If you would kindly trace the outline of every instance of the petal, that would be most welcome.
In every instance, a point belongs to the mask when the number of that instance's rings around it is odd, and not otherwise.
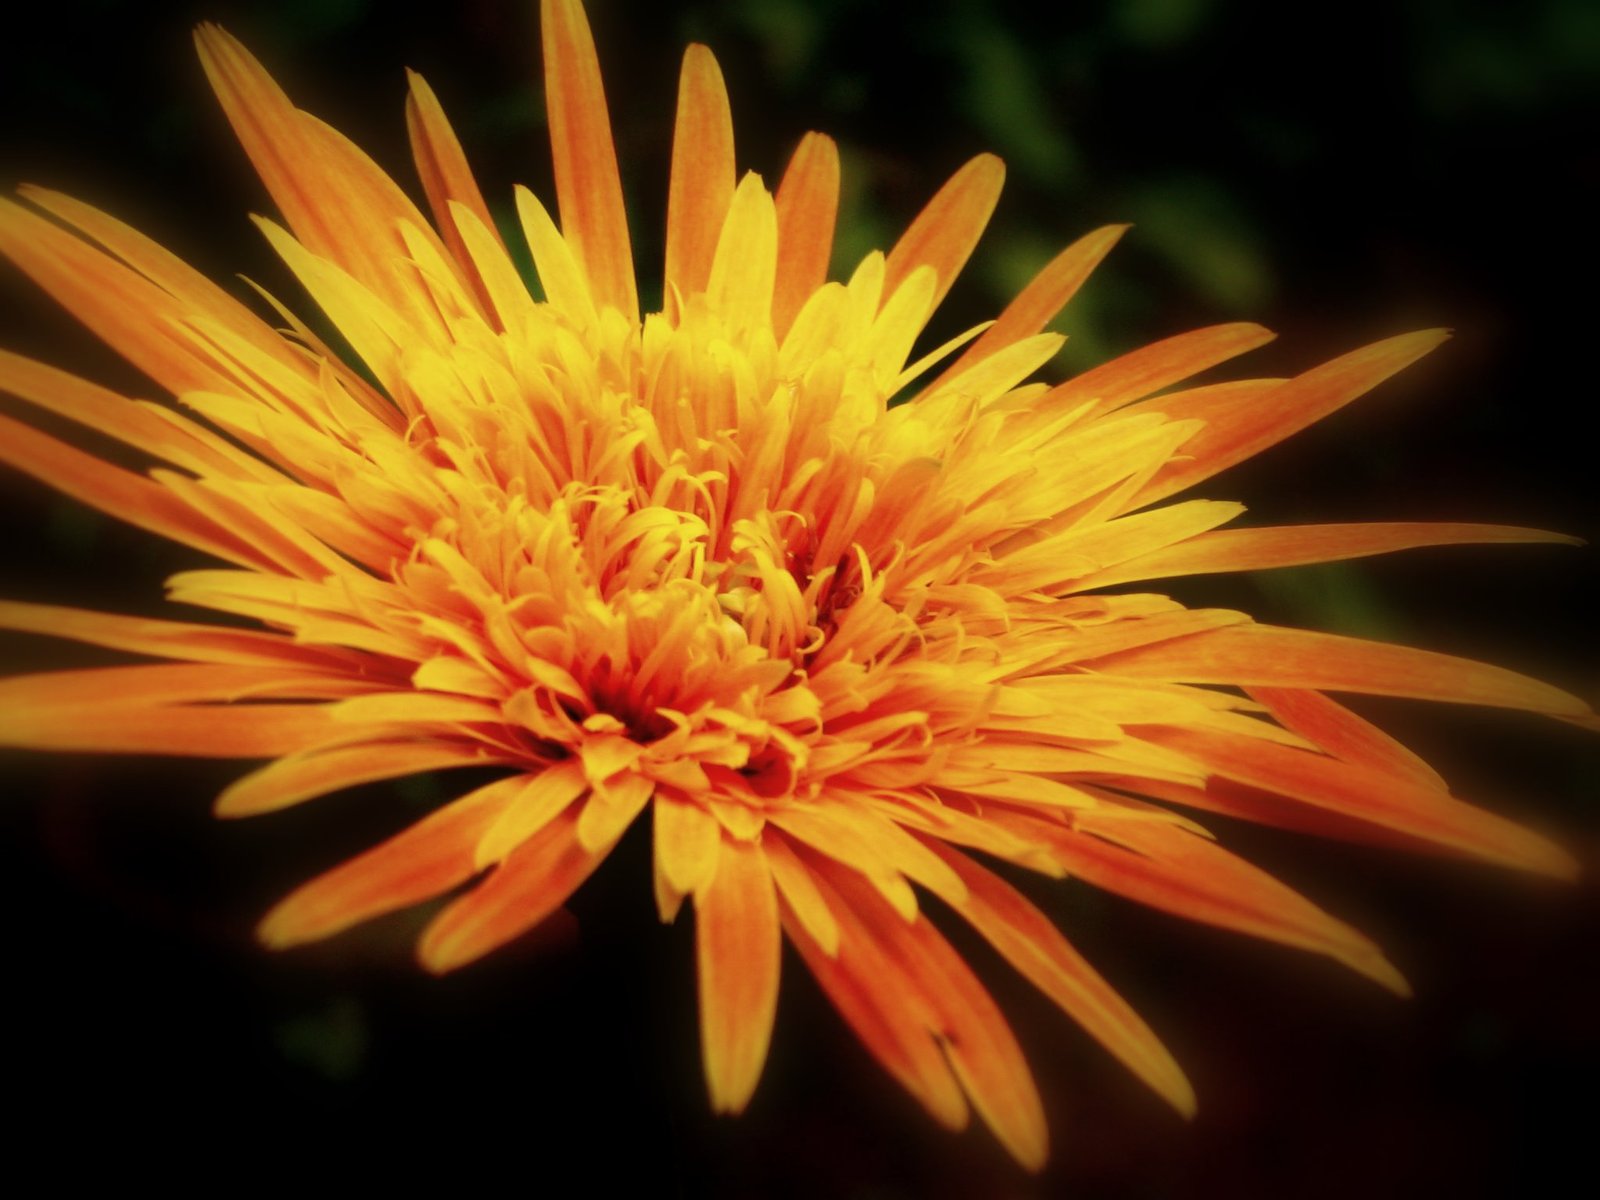
[[[7,704],[0,725],[0,744],[43,750],[170,755],[203,758],[264,758],[293,753],[328,740],[332,732],[325,705],[238,704],[223,706],[75,706],[13,709]]]
[[[665,303],[668,316],[675,315],[678,296],[687,297],[706,289],[723,223],[734,195],[735,165],[731,111],[720,68],[708,47],[696,44],[687,48],[681,69],[668,202],[665,253]]]
[[[1196,1106],[1192,1087],[1168,1051],[1132,1009],[1078,953],[1044,915],[1011,886],[964,855],[930,838],[924,842],[960,876],[967,889],[967,898],[954,906],[1006,959],[1129,1068],[1185,1116],[1192,1116]]]
[[[736,331],[763,327],[769,323],[776,265],[777,229],[774,202],[754,172],[746,175],[736,191],[720,233],[706,286],[706,296],[714,311],[720,314],[729,328]]]
[[[214,808],[218,816],[239,817],[274,811],[348,787],[451,767],[482,766],[493,761],[488,748],[478,743],[378,742],[314,750],[283,758],[234,782],[219,795]]]
[[[1055,409],[1068,410],[1087,401],[1093,401],[1095,412],[1105,413],[1160,390],[1271,341],[1276,334],[1255,323],[1233,323],[1202,328],[1151,343],[1083,373],[1049,391],[1043,402]]]
[[[0,251],[102,340],[155,381],[174,393],[217,386],[220,380],[209,362],[199,355],[180,326],[187,312],[177,300],[131,269],[52,222],[5,199],[0,199]]]
[[[63,607],[0,601],[0,628],[64,638],[133,653],[198,662],[272,666],[291,663],[329,666],[342,665],[346,657],[341,651],[301,645],[282,635],[216,626],[131,617]]]
[[[663,878],[679,895],[688,895],[703,887],[716,869],[720,840],[719,827],[714,817],[699,803],[681,798],[669,790],[659,790],[653,804],[654,857]]]
[[[577,840],[578,815],[570,806],[514,850],[481,884],[443,910],[426,928],[418,945],[419,961],[431,973],[443,974],[478,959],[530,929],[562,905],[602,861],[607,851],[586,851]]]
[[[195,315],[203,314],[295,374],[309,377],[311,369],[287,342],[273,329],[210,280],[151,239],[116,218],[65,194],[34,186],[26,186],[18,190],[28,200],[88,236],[175,301],[179,311]]]
[[[258,937],[269,947],[281,949],[330,936],[363,921],[431,898],[460,884],[477,872],[474,850],[483,833],[520,791],[525,780],[516,776],[486,785],[451,802],[387,841],[300,887],[273,908],[258,926]]]
[[[589,788],[580,763],[577,759],[565,759],[538,773],[522,776],[522,790],[484,835],[477,848],[477,864],[480,868],[507,858],[516,853],[516,849],[571,810],[572,806]]]
[[[948,1063],[974,1107],[1015,1159],[1029,1171],[1039,1171],[1048,1156],[1048,1133],[1040,1099],[1022,1052],[1003,1016],[976,977],[923,914],[911,923],[897,920],[885,901],[864,883],[838,868],[827,869],[828,882],[859,918],[884,952],[900,967],[922,1001],[928,1005]]]
[[[1162,579],[1197,574],[1250,571],[1351,559],[1419,547],[1495,543],[1557,543],[1581,546],[1581,539],[1533,529],[1493,525],[1436,523],[1374,523],[1287,526],[1252,529],[1214,530],[1131,560],[1083,582],[1085,586],[1101,587],[1134,580]]]
[[[824,882],[822,891],[831,909],[840,914],[840,938],[836,955],[829,955],[819,947],[785,901],[782,907],[784,928],[827,997],[874,1057],[940,1124],[950,1129],[962,1129],[968,1121],[968,1109],[959,1083],[929,1029],[933,1021],[932,1007],[903,967],[880,947],[860,918]]]
[[[1108,674],[1200,684],[1311,688],[1494,706],[1572,717],[1585,716],[1590,707],[1573,695],[1508,670],[1444,654],[1339,635],[1243,623],[1147,645],[1093,660],[1085,665]]]
[[[1214,395],[1173,396],[1149,401],[1145,408],[1166,413],[1172,420],[1202,419],[1206,427],[1185,444],[1185,454],[1160,471],[1135,499],[1135,506],[1150,503],[1188,487],[1258,453],[1342,407],[1442,344],[1449,335],[1443,330],[1426,330],[1380,341],[1347,354],[1259,394],[1232,395],[1222,390]]]
[[[1016,342],[1039,333],[1062,310],[1129,227],[1125,224],[1101,227],[1079,239],[1060,253],[1011,301],[992,325],[926,389],[931,393],[969,367]]]
[[[1247,689],[1249,695],[1264,705],[1283,726],[1305,737],[1327,752],[1348,762],[1368,766],[1412,781],[1424,787],[1444,789],[1444,782],[1428,764],[1381,730],[1317,691],[1297,688],[1252,687]]]
[[[291,229],[312,253],[330,260],[397,312],[405,314],[418,330],[437,326],[438,317],[416,281],[399,228],[407,224],[435,238],[421,214],[394,182],[361,150],[331,127],[295,106],[244,46],[216,25],[202,24],[194,35],[202,64],[237,137]]]
[[[1003,822],[1020,833],[1030,833],[1049,845],[1067,872],[1101,888],[1182,917],[1326,955],[1398,993],[1407,994],[1405,981],[1366,936],[1328,915],[1271,876],[1211,842],[1173,823],[1147,819],[1119,820],[1110,813],[1080,832],[1027,817],[1005,818]]]
[[[774,830],[763,838],[762,845],[774,881],[789,911],[822,953],[830,957],[837,955],[840,941],[839,925],[821,892],[815,878],[800,857],[781,834]]]
[[[704,1067],[713,1111],[737,1114],[744,1109],[760,1077],[770,1043],[778,992],[781,939],[776,895],[765,857],[758,843],[723,838],[713,877],[695,894],[697,972]]]
[[[972,252],[996,206],[1004,180],[1004,163],[992,154],[977,155],[955,173],[931,199],[900,238],[887,258],[882,295],[891,296],[919,266],[931,266],[936,274],[933,308],[943,299]]]
[[[805,303],[826,281],[833,245],[840,189],[840,167],[837,147],[831,138],[819,133],[807,133],[801,140],[780,183],[775,199],[778,228],[778,255],[772,315],[773,329],[781,342]]]
[[[1563,878],[1571,878],[1577,869],[1569,854],[1542,837],[1495,815],[1458,801],[1443,792],[1366,767],[1250,737],[1212,731],[1169,730],[1147,731],[1147,735],[1203,764],[1213,774],[1342,815],[1370,822],[1442,847],[1493,862]]]
[[[654,794],[654,782],[637,774],[627,774],[595,786],[581,813],[578,829],[580,843],[587,849],[594,850],[614,844],[643,810]]]
[[[474,288],[480,303],[488,305],[488,294],[482,287],[482,278],[473,278],[472,258],[466,250],[452,205],[459,204],[474,215],[497,243],[500,237],[460,144],[433,90],[419,74],[408,70],[409,90],[406,103],[406,124],[418,173],[442,238]]]
[[[342,674],[291,664],[159,663],[92,668],[13,676],[0,679],[0,703],[9,716],[35,709],[93,709],[205,702],[230,702],[243,699],[327,699],[366,690],[371,684]]]
[[[541,0],[541,22],[547,107],[562,230],[585,274],[597,304],[618,308],[629,323],[637,324],[639,317],[631,250],[619,173],[596,52],[588,22],[580,0]]]

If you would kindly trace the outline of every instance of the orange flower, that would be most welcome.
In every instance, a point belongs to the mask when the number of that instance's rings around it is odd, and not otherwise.
[[[284,334],[141,235],[88,205],[35,187],[0,207],[0,250],[180,402],[178,410],[134,401],[15,354],[0,355],[0,387],[19,400],[112,436],[162,464],[140,475],[0,416],[0,459],[69,495],[226,563],[173,577],[170,598],[258,623],[252,630],[5,602],[0,624],[174,662],[21,676],[0,682],[0,743],[30,748],[268,759],[218,798],[223,816],[262,814],[358,784],[465,765],[504,773],[288,896],[260,924],[265,943],[287,948],[459,888],[420,939],[423,966],[449,972],[524,933],[564,903],[648,811],[662,920],[693,898],[704,1066],[713,1108],[738,1113],[756,1088],[773,1026],[784,935],[877,1060],[943,1125],[961,1127],[973,1107],[1022,1164],[1045,1161],[1046,1123],[1024,1056],[988,993],[923,912],[918,888],[940,899],[1180,1112],[1195,1105],[1187,1080],[1154,1035],[1035,908],[978,857],[1090,883],[1177,914],[1328,955],[1400,993],[1406,983],[1370,941],[1214,843],[1185,811],[1213,812],[1321,834],[1426,847],[1561,876],[1572,861],[1541,837],[1453,798],[1426,764],[1323,693],[1355,692],[1504,706],[1592,722],[1583,701],[1511,672],[1425,651],[1257,624],[1240,612],[1190,609],[1138,585],[1179,576],[1345,559],[1426,544],[1571,540],[1499,526],[1406,524],[1224,529],[1242,506],[1201,499],[1161,503],[1344,405],[1439,344],[1436,331],[1392,337],[1289,379],[1179,386],[1271,337],[1256,325],[1223,325],[1164,340],[1053,387],[1028,381],[1061,343],[1042,331],[1123,232],[1108,226],[1068,246],[994,322],[907,362],[994,210],[1004,169],[985,154],[955,173],[887,254],[870,253],[845,282],[827,282],[840,169],[833,142],[808,134],[775,191],[736,170],[729,105],[714,58],[697,45],[683,59],[667,218],[665,312],[643,316],[594,45],[577,0],[543,0],[545,68],[560,224],[524,189],[515,204],[545,299],[534,300],[516,270],[434,94],[414,76],[406,116],[433,223],[349,141],[292,105],[245,49],[214,26],[197,34],[206,73],[289,228],[262,219],[263,232],[361,360],[344,362],[276,301]]]

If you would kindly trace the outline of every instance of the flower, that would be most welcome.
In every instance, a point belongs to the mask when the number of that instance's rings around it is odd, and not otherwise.
[[[1225,529],[1241,506],[1174,496],[1351,400],[1439,344],[1436,332],[1393,337],[1295,377],[1172,389],[1270,337],[1256,325],[1223,325],[1157,343],[1054,387],[1029,382],[1061,340],[1041,331],[1123,232],[1102,228],[1070,246],[990,325],[907,362],[996,205],[1002,165],[981,155],[950,179],[888,254],[869,254],[846,282],[826,282],[840,169],[832,142],[808,134],[775,192],[735,172],[729,105],[711,53],[692,46],[684,59],[668,206],[665,311],[642,319],[596,55],[578,3],[544,0],[543,36],[560,226],[527,190],[516,206],[545,300],[523,286],[434,94],[414,77],[406,116],[433,223],[354,146],[288,101],[241,45],[211,26],[197,36],[207,74],[289,228],[261,228],[360,361],[344,361],[280,305],[287,336],[111,216],[39,188],[0,210],[0,249],[179,401],[180,409],[141,404],[17,355],[0,356],[0,386],[19,400],[115,437],[161,464],[145,474],[112,466],[11,418],[0,418],[0,458],[62,491],[230,564],[174,576],[170,598],[256,623],[249,629],[3,603],[0,624],[176,662],[63,672],[0,681],[0,742],[34,748],[268,759],[219,798],[223,815],[261,814],[360,783],[471,765],[502,775],[287,896],[261,923],[263,941],[285,948],[459,889],[420,940],[423,966],[447,972],[489,953],[557,909],[648,811],[657,905],[667,921],[692,897],[705,1071],[713,1107],[737,1113],[755,1090],[773,1025],[784,936],[873,1054],[944,1125],[961,1126],[975,1109],[1024,1165],[1045,1159],[1045,1121],[1023,1054],[992,1000],[925,913],[927,895],[947,905],[1177,1109],[1194,1107],[1190,1085],[1154,1035],[988,860],[1087,882],[1179,914],[1325,954],[1398,991],[1405,982],[1371,942],[1215,844],[1185,812],[1198,810],[1331,835],[1427,846],[1557,875],[1572,863],[1545,840],[1453,799],[1426,765],[1323,693],[1348,691],[1481,703],[1589,719],[1581,700],[1511,673],[1428,652],[1256,624],[1238,612],[1190,609],[1145,589],[1146,581],[1351,557],[1431,543],[1565,540],[1503,526],[1381,525]]]

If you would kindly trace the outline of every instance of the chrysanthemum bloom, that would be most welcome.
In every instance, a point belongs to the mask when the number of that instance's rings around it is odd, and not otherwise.
[[[0,386],[16,399],[119,439],[156,462],[146,474],[116,467],[0,416],[0,458],[63,492],[220,561],[170,580],[171,599],[257,623],[254,629],[3,603],[0,625],[177,662],[61,672],[0,681],[0,743],[22,747],[268,760],[223,792],[221,815],[261,814],[363,783],[470,765],[503,774],[288,895],[260,924],[265,943],[285,948],[453,891],[418,946],[428,971],[453,971],[517,937],[565,903],[636,820],[651,821],[655,896],[664,921],[693,899],[704,1068],[714,1108],[737,1113],[756,1088],[773,1025],[784,936],[874,1056],[943,1125],[961,1127],[973,1107],[1021,1163],[1044,1162],[1046,1126],[1024,1056],[989,995],[923,911],[919,889],[939,898],[1177,1109],[1193,1108],[1191,1087],[1156,1037],[991,863],[1080,879],[1168,911],[1330,956],[1398,992],[1406,984],[1370,941],[1216,844],[1190,814],[1217,813],[1330,836],[1426,847],[1561,876],[1571,860],[1541,837],[1452,798],[1428,766],[1324,693],[1353,692],[1494,705],[1590,720],[1579,699],[1510,672],[1430,652],[1254,623],[1241,612],[1185,609],[1144,582],[1368,555],[1427,544],[1568,540],[1504,526],[1406,524],[1225,529],[1241,505],[1177,495],[1343,405],[1438,345],[1435,331],[1396,336],[1298,375],[1183,388],[1184,381],[1269,339],[1257,325],[1211,327],[1154,344],[1056,386],[1027,382],[1061,344],[1042,330],[1123,232],[1101,228],[1066,248],[995,321],[909,362],[921,332],[977,242],[1001,188],[1002,164],[980,155],[944,185],[894,246],[829,283],[839,158],[826,136],[804,137],[774,194],[756,175],[737,176],[727,98],[712,54],[692,46],[683,61],[667,218],[664,312],[643,316],[596,55],[578,0],[544,0],[543,39],[559,225],[526,189],[515,204],[545,299],[524,287],[434,94],[414,77],[406,117],[432,222],[350,142],[291,103],[241,45],[212,26],[197,35],[205,72],[285,221],[260,228],[358,358],[345,362],[275,300],[283,332],[110,215],[41,188],[0,207],[0,249],[177,401],[177,408],[128,398],[12,354],[0,355]]]

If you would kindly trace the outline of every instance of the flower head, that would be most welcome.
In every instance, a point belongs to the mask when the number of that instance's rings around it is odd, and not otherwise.
[[[1510,672],[1425,651],[1255,623],[1240,612],[1189,608],[1145,588],[1148,580],[1348,558],[1434,543],[1568,540],[1499,526],[1386,524],[1226,529],[1241,505],[1175,496],[1347,403],[1439,344],[1436,331],[1393,337],[1287,379],[1182,385],[1271,337],[1256,325],[1222,325],[1161,341],[1055,386],[1029,381],[1061,344],[1044,329],[1124,231],[1108,226],[1069,245],[992,323],[923,353],[917,342],[995,209],[1004,168],[985,154],[958,170],[890,249],[827,281],[840,177],[834,144],[807,134],[775,190],[736,169],[728,101],[711,52],[692,46],[683,60],[668,205],[663,312],[640,315],[629,234],[595,50],[577,0],[544,0],[543,41],[558,220],[525,188],[515,206],[543,299],[520,278],[436,97],[414,76],[406,118],[432,221],[354,145],[291,103],[243,47],[214,26],[197,33],[204,69],[287,226],[261,219],[261,230],[356,356],[343,359],[274,299],[284,332],[110,215],[41,188],[0,206],[0,250],[178,401],[178,408],[138,402],[13,354],[0,355],[0,387],[19,400],[120,439],[158,464],[144,474],[112,466],[9,417],[0,417],[0,459],[58,489],[226,564],[174,576],[169,598],[253,623],[246,629],[4,602],[0,624],[169,661],[0,680],[0,743],[33,748],[267,759],[221,794],[220,814],[257,815],[368,782],[457,767],[496,767],[498,777],[288,895],[260,924],[264,942],[286,948],[451,892],[418,945],[429,971],[461,968],[530,929],[568,900],[636,821],[651,822],[655,900],[665,921],[693,900],[704,1068],[714,1108],[737,1113],[756,1088],[773,1026],[785,937],[870,1051],[938,1121],[956,1128],[975,1110],[1023,1164],[1045,1160],[1046,1124],[1023,1054],[990,996],[923,910],[936,896],[1177,1109],[1193,1108],[1191,1088],[1160,1041],[991,862],[1085,880],[1149,905],[1329,956],[1399,992],[1405,982],[1370,941],[1219,846],[1188,813],[1217,813],[1315,833],[1428,847],[1558,875],[1571,861],[1539,836],[1453,798],[1427,765],[1324,693],[1352,692],[1478,703],[1591,720],[1579,699]]]

